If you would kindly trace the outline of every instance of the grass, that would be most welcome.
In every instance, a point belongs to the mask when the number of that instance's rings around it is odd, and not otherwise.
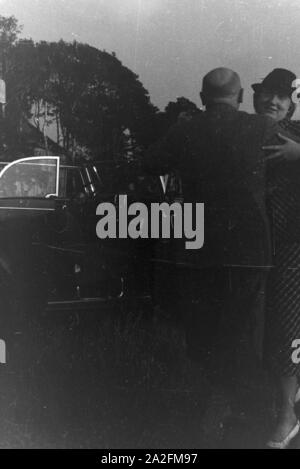
[[[259,441],[268,429],[270,406],[267,400],[267,383],[247,382],[242,393],[245,397],[245,413],[237,410],[235,416],[230,412],[223,394],[210,396],[211,388],[201,367],[192,363],[187,357],[184,331],[180,322],[173,320],[158,308],[152,310],[145,306],[123,307],[116,304],[109,307],[99,307],[99,310],[75,312],[47,312],[39,321],[39,328],[30,344],[30,366],[19,366],[17,374],[9,365],[2,365],[2,390],[0,404],[0,448],[188,448],[217,447],[224,444],[229,447],[259,446]],[[224,437],[224,417],[229,421],[222,444],[218,438]]]

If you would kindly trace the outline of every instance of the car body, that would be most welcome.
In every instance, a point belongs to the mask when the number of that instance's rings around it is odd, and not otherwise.
[[[126,250],[124,246],[116,246],[107,240],[99,240],[96,236],[96,206],[103,201],[113,201],[115,194],[106,190],[105,185],[95,165],[86,163],[73,165],[61,164],[61,157],[44,156],[20,159],[9,163],[1,163],[0,180],[0,264],[2,284],[12,284],[10,291],[19,292],[22,301],[32,304],[33,300],[51,305],[60,304],[71,305],[122,296],[123,290],[123,275],[126,268]]]
[[[165,179],[144,175],[133,169],[131,164],[116,165],[112,162],[65,164],[59,156],[39,156],[19,159],[10,163],[0,162],[0,297],[5,298],[5,308],[11,308],[12,297],[30,309],[47,304],[49,308],[73,308],[81,305],[92,304],[131,295],[136,296],[155,296],[155,289],[161,299],[165,295],[157,285],[167,270],[169,279],[177,263],[172,256],[172,243],[158,240],[99,239],[96,234],[97,217],[96,209],[101,202],[115,203],[118,194],[127,194],[128,203],[136,201],[147,203],[169,201],[180,199],[172,178]]]

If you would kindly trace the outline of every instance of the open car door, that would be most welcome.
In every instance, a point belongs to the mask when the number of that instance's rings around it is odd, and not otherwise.
[[[43,212],[55,210],[55,203],[53,199],[58,196],[59,188],[59,157],[55,156],[47,156],[45,157],[32,157],[20,159],[6,165],[0,172],[0,218],[10,216],[14,213],[16,216],[20,212],[23,216],[27,211],[30,216]]]

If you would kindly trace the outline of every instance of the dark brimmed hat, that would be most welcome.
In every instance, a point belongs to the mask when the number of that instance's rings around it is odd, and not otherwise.
[[[284,93],[290,96],[296,88],[292,86],[292,82],[296,79],[296,75],[292,72],[286,69],[280,68],[276,68],[265,77],[261,83],[256,83],[252,85],[253,92],[258,92],[262,90],[262,89]]]

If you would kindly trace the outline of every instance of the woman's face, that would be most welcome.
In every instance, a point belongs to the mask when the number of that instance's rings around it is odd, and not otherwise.
[[[272,118],[277,121],[283,120],[287,115],[290,109],[292,103],[291,99],[288,95],[278,92],[274,92],[266,90],[262,90],[254,95],[254,105],[255,109],[258,114],[266,115]]]

